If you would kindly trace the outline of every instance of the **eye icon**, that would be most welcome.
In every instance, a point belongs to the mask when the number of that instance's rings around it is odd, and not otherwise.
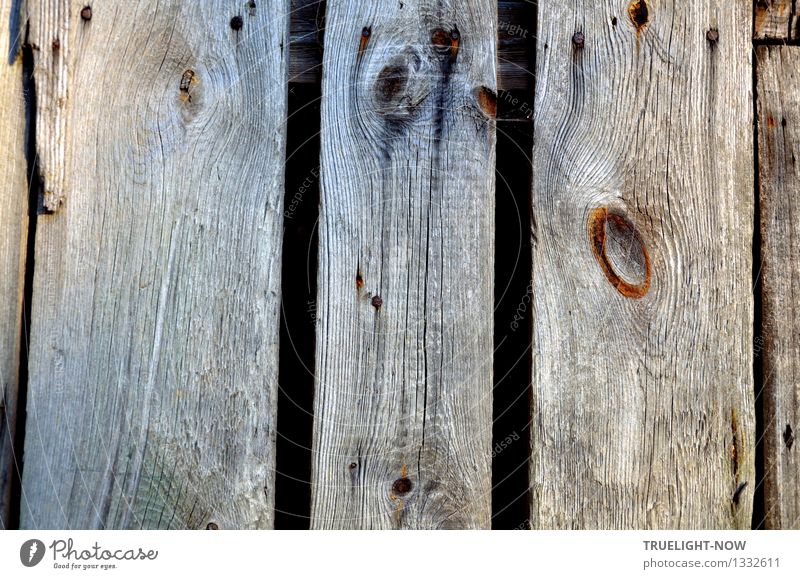
[[[23,565],[27,567],[33,567],[41,562],[45,554],[45,546],[43,542],[37,539],[32,539],[24,542],[20,549],[20,559]]]

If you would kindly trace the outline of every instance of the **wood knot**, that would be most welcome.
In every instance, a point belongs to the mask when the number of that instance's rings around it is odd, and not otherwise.
[[[418,74],[422,59],[410,48],[400,54],[396,55],[385,64],[376,75],[372,90],[374,110],[381,115],[396,129],[400,128],[404,123],[412,118],[418,109],[419,105],[428,93],[425,75]]]
[[[787,450],[791,450],[795,439],[791,425],[787,424],[785,429],[783,433],[783,440]]]
[[[648,253],[640,235],[633,224],[622,215],[611,212],[604,206],[590,211],[587,223],[587,228],[592,251],[606,278],[623,296],[631,298],[641,298],[647,294],[651,280],[651,266]]]
[[[431,35],[431,42],[437,52],[442,55],[449,55],[451,59],[455,59],[460,45],[460,31],[456,28],[452,29],[449,33],[441,28],[436,28]]]
[[[649,11],[647,3],[645,0],[636,0],[629,5],[628,13],[631,21],[636,28],[638,35],[649,22]]]
[[[182,74],[179,86],[180,96],[181,100],[185,103],[193,103],[193,98],[191,92],[193,87],[199,82],[199,80],[195,72],[191,69],[187,69]]]
[[[413,486],[411,480],[407,477],[402,477],[396,480],[395,480],[392,486],[392,490],[395,495],[400,495],[400,496],[408,494],[412,490]]]
[[[444,51],[449,50],[450,46],[450,39],[448,34],[445,30],[441,28],[437,28],[432,32],[431,39],[432,44],[438,49]]]
[[[497,95],[495,91],[485,86],[482,86],[476,90],[476,99],[479,106],[486,116],[492,119],[496,117],[497,107]]]
[[[375,85],[376,94],[381,102],[388,105],[398,100],[408,82],[408,69],[405,65],[399,64],[391,64],[382,69],[377,78]]]

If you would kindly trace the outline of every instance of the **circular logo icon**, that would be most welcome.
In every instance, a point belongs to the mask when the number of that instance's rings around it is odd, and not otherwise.
[[[33,567],[42,561],[45,554],[45,546],[43,542],[37,539],[32,539],[24,542],[20,549],[20,559],[23,565],[27,567]]]

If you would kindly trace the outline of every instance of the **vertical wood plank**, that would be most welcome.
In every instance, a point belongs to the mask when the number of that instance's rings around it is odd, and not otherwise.
[[[35,70],[38,93],[38,143],[48,214],[40,216],[37,233],[28,417],[23,485],[22,526],[29,528],[205,528],[260,528],[272,526],[283,181],[289,1],[256,2],[149,0],[133,3],[96,0],[87,12],[82,1],[29,0],[31,42],[37,46]]]
[[[312,514],[313,528],[489,528],[490,522],[495,111],[497,3],[487,0],[443,1],[409,0],[399,3],[364,3],[329,0],[323,64],[322,163]]]
[[[18,4],[12,0],[0,0],[0,45],[4,59],[0,64],[0,108],[3,112],[0,122],[0,215],[0,528],[9,528],[11,480],[16,463],[13,451],[16,421],[21,335],[27,217],[26,159],[24,146],[25,112],[22,90],[22,58],[19,50],[20,38]]]
[[[794,0],[754,0],[755,19],[754,38],[760,40],[770,39],[775,40],[789,40],[797,35],[793,30],[796,26],[795,4]]]
[[[762,349],[764,378],[763,387],[765,479],[765,527],[772,529],[800,529],[800,460],[795,440],[800,414],[800,397],[798,369],[800,365],[800,345],[797,340],[800,324],[797,320],[798,298],[800,291],[800,267],[797,262],[800,251],[800,212],[795,205],[800,193],[800,172],[796,160],[800,155],[800,47],[761,46],[757,50],[758,133],[762,252],[762,319],[764,335],[755,343]]]
[[[550,0],[539,3],[534,160],[533,331],[532,524],[534,528],[750,528],[754,479],[754,425],[752,363],[752,287],[753,174],[751,68],[751,6],[744,2],[605,1],[564,3]]]

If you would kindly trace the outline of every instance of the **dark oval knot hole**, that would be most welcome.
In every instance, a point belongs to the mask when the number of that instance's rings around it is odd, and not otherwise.
[[[413,486],[411,480],[405,476],[394,481],[392,487],[392,491],[397,495],[404,495],[408,494],[411,490]]]
[[[645,0],[638,0],[631,3],[628,10],[629,18],[636,28],[638,34],[649,22],[649,11],[647,3]]]
[[[611,212],[605,207],[593,209],[589,215],[587,226],[592,251],[606,278],[623,296],[631,298],[640,298],[647,294],[651,280],[651,266],[648,253],[640,235],[633,224],[624,216]]]

